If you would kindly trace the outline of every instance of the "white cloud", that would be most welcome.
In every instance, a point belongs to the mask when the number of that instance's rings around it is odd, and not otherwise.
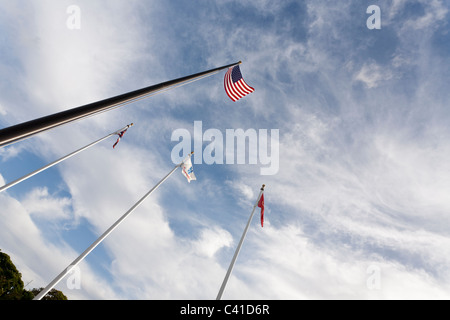
[[[132,12],[137,7],[123,5],[119,1],[111,2],[106,6],[100,3],[86,2],[80,3],[81,10],[82,27],[79,31],[67,29],[66,22],[69,16],[66,11],[70,2],[61,2],[56,4],[47,1],[43,3],[28,3],[25,9],[19,2],[7,6],[12,13],[22,10],[25,16],[30,9],[34,18],[22,20],[21,30],[17,30],[19,35],[12,47],[20,59],[23,70],[23,89],[33,102],[31,106],[9,110],[21,121],[85,104],[111,96],[111,90],[120,95],[113,86],[117,83],[124,85],[121,75],[129,68],[131,63],[135,63],[141,58],[135,53],[142,52],[143,42],[137,40],[141,37]]]
[[[194,251],[199,254],[204,255],[211,258],[215,255],[217,251],[224,247],[228,247],[231,246],[233,240],[230,234],[225,230],[217,228],[213,229],[203,229],[200,233],[200,238],[194,242],[193,241]]]
[[[424,7],[424,14],[416,19],[406,21],[404,25],[405,29],[419,30],[429,28],[434,28],[437,24],[437,22],[442,21],[446,16],[448,12],[448,8],[446,8],[442,1],[438,0],[431,1],[420,1]]]
[[[278,229],[272,228],[264,228],[264,230],[253,230],[249,235],[239,260],[230,279],[223,298],[228,300],[232,297],[236,299],[446,299],[449,286],[448,282],[441,283],[425,270],[406,268],[402,262],[390,261],[389,258],[365,253],[346,246],[339,249],[334,246],[316,246],[309,236],[304,233],[301,228],[290,225]],[[372,277],[379,277],[379,286],[371,286]],[[386,240],[397,242],[400,233]],[[436,244],[435,251],[449,241],[443,238],[444,243]],[[405,239],[401,242],[414,241],[415,234],[409,239]],[[380,272],[374,275],[373,267]],[[435,237],[430,234],[429,241]],[[391,242],[392,247],[397,246]]]
[[[374,88],[379,86],[379,84],[384,82],[393,78],[393,75],[390,69],[381,67],[375,63],[371,63],[369,64],[364,64],[355,76],[355,80],[363,82],[368,88]]]
[[[370,184],[376,191],[379,198],[382,203],[395,204],[393,209],[402,212],[407,211],[409,215],[420,216],[425,212],[434,213],[445,219],[445,213],[450,207],[446,196],[449,192],[450,170],[447,160],[450,155],[450,150],[445,142],[439,142],[439,150],[434,146],[418,144],[414,142],[395,139],[391,136],[380,136],[374,141],[379,153],[379,159],[374,159],[374,166],[371,172],[373,176]]]
[[[20,145],[12,145],[6,148],[1,148],[0,151],[0,156],[2,160],[2,162],[5,162],[18,156],[21,152],[25,150],[27,148],[22,144],[18,144]]]
[[[71,198],[57,198],[53,197],[49,194],[48,189],[44,187],[45,188],[37,188],[33,190],[29,193],[22,199],[21,203],[27,212],[37,217],[47,219],[53,220],[64,219],[68,219],[71,215]]]
[[[6,116],[7,114],[7,112],[5,108],[0,104],[0,115],[2,116]]]
[[[79,253],[75,252],[71,247],[64,243],[59,243],[55,242],[53,237],[46,238],[32,219],[29,212],[16,200],[6,195],[0,195],[1,210],[0,213],[3,229],[0,235],[1,250],[10,255],[13,262],[22,274],[22,279],[25,283],[32,281],[29,288],[40,287],[44,287],[75,259]],[[93,274],[89,266],[82,264],[82,287],[78,290],[69,290],[66,284],[66,279],[63,279],[56,288],[63,291],[67,296],[72,297],[98,299],[107,297],[114,298],[115,294],[97,275]],[[49,242],[49,238],[54,240]]]
[[[248,185],[243,182],[239,182],[227,180],[228,181],[225,181],[226,185],[235,190],[240,201],[241,206],[244,206],[257,200],[255,198],[256,196],[252,188],[252,186]]]

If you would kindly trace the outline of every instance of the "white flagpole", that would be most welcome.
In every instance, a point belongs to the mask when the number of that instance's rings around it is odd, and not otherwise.
[[[110,137],[119,133],[129,128],[134,125],[132,122],[131,124],[108,135],[98,140],[79,149],[53,162],[24,176],[3,186],[0,188],[0,192],[2,192],[29,178],[55,165],[69,158],[74,156],[79,153],[105,140]]]
[[[63,271],[45,288],[32,300],[40,300],[55,286],[76,266],[93,250],[113,231],[149,196],[181,166],[183,162],[176,166],[144,196],[136,203],[120,218],[107,230],[89,247]],[[191,155],[194,153],[192,151]]]
[[[256,202],[254,206],[251,214],[248,221],[236,250],[233,257],[227,272],[220,289],[218,294],[216,300],[220,300],[222,296],[227,283],[233,269],[241,248],[252,220],[255,210],[264,191],[265,186],[263,183],[260,193]]]

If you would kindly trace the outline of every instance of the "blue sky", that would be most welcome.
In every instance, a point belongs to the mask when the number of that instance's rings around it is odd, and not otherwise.
[[[9,182],[134,121],[135,126],[128,131],[116,149],[112,149],[114,137],[0,194],[0,249],[10,255],[30,287],[45,286],[175,166],[170,155],[177,142],[170,141],[173,131],[183,128],[193,133],[194,121],[202,121],[204,131],[212,127],[225,134],[226,129],[279,129],[279,170],[276,175],[260,176],[262,164],[194,165],[197,180],[189,184],[178,171],[81,264],[81,289],[69,289],[64,279],[57,287],[71,299],[215,299],[262,183],[267,184],[265,226],[261,228],[256,214],[223,299],[448,299],[450,290],[450,225],[448,196],[450,183],[449,77],[450,48],[449,7],[446,1],[264,1],[150,1],[0,1],[0,127],[4,127],[158,83],[242,60],[241,70],[246,82],[257,90],[235,104],[224,94],[222,73],[127,106],[61,127],[0,149],[0,182]],[[381,30],[369,30],[366,25],[370,4],[381,8]],[[81,29],[70,30],[66,25],[69,5],[80,7]]]

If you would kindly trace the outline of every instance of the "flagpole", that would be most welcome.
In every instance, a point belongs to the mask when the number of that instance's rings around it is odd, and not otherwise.
[[[183,162],[176,166],[161,180],[146,194],[136,203],[120,218],[108,229],[90,246],[76,259],[65,269],[45,288],[32,300],[40,300],[55,286],[76,266],[93,250],[110,234],[147,198],[149,196],[164,182],[183,164]],[[192,151],[191,155],[194,153]]]
[[[2,147],[30,137],[38,133],[93,115],[111,110],[165,91],[190,83],[217,73],[225,69],[242,63],[240,62],[227,65],[206,71],[161,83],[113,97],[100,101],[43,117],[9,127],[0,130],[0,147]]]
[[[79,153],[103,141],[112,136],[117,134],[122,131],[127,129],[134,125],[132,122],[131,124],[108,135],[98,140],[79,149],[53,162],[24,176],[1,187],[0,189],[0,193],[33,176],[59,163],[69,158],[74,156]]]
[[[240,241],[230,264],[227,272],[220,289],[218,294],[216,300],[220,300],[222,296],[226,286],[229,278],[233,269],[238,256],[245,238],[251,222],[256,208],[261,197],[264,191],[265,186],[263,183],[260,193],[256,202],[254,206],[251,214],[248,220],[247,224],[241,237]]]

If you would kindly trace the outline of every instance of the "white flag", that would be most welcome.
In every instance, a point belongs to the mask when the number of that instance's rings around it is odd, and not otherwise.
[[[195,173],[194,175],[191,159],[191,155],[190,155],[186,157],[181,166],[182,172],[182,173],[187,179],[190,184],[191,179],[192,180],[196,180]]]

